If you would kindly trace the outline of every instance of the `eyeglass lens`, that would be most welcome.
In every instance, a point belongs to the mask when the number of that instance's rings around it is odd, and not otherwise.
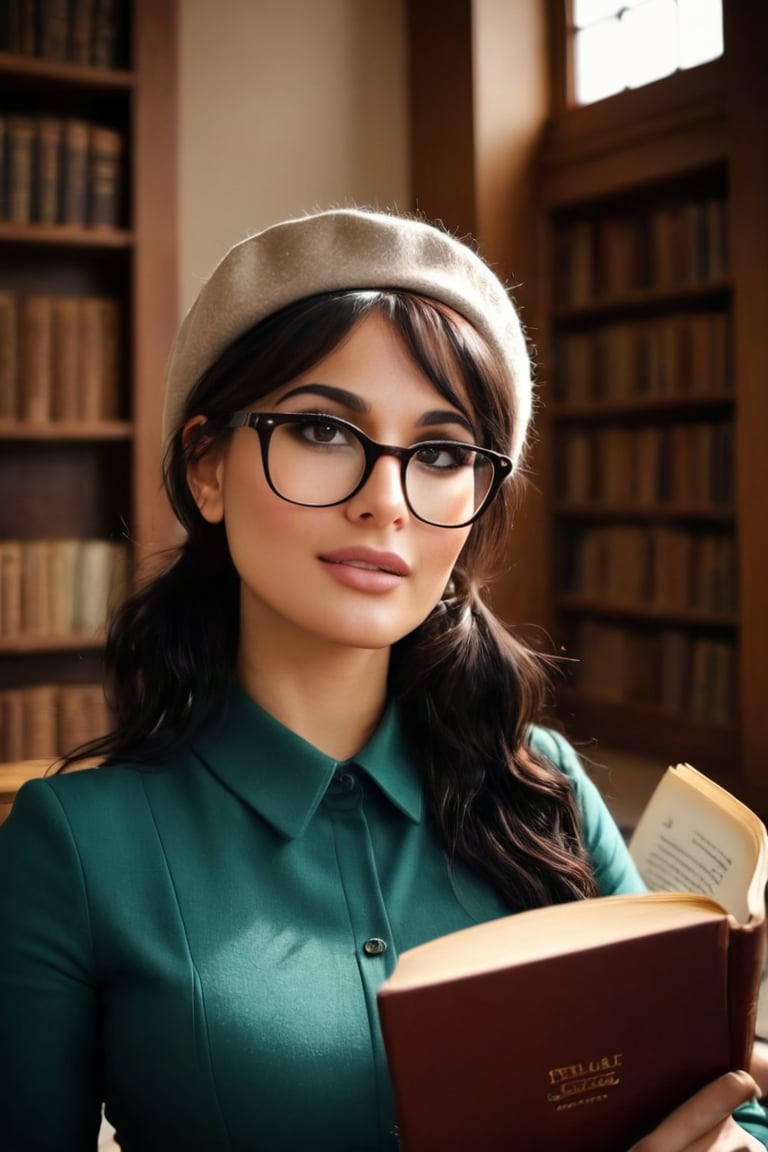
[[[291,501],[310,506],[322,506],[344,501],[357,488],[365,469],[366,457],[362,442],[347,428],[320,420],[309,420],[305,422],[278,425],[272,431],[269,446],[269,470],[272,483],[281,496]],[[425,520],[443,526],[459,525],[470,519],[486,499],[494,477],[494,469],[490,458],[468,446],[434,442],[426,443],[408,461],[404,479],[407,499],[414,513]]]

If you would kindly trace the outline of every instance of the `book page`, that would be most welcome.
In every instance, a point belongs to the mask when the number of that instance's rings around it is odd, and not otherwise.
[[[401,953],[395,971],[385,984],[390,990],[421,986],[455,980],[560,956],[574,955],[583,951],[723,919],[723,911],[718,903],[696,894],[644,893],[609,896],[531,909],[472,926],[432,940]]]
[[[745,809],[747,821],[739,803],[707,779],[702,786],[696,780],[696,774],[684,767],[666,772],[643,813],[630,843],[630,850],[644,881],[652,891],[684,891],[701,893],[718,902],[742,923],[752,914],[760,915],[765,876],[764,830],[757,819]]]

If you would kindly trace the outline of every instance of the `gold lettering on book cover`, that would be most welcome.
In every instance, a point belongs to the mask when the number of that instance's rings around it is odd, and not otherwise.
[[[611,1055],[550,1069],[548,1073],[550,1089],[547,1094],[548,1101],[557,1105],[558,1111],[595,1103],[608,1098],[607,1089],[618,1085],[621,1081],[618,1072],[622,1065],[622,1053],[618,1053]]]

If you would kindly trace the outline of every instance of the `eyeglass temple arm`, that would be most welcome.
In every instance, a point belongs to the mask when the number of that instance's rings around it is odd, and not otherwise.
[[[236,428],[250,426],[255,428],[258,423],[258,418],[259,414],[246,411],[242,411],[234,414],[228,419],[225,426],[228,428]]]

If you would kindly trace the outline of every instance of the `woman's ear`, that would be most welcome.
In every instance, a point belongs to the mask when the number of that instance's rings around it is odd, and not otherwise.
[[[201,514],[208,523],[218,523],[223,520],[224,512],[223,498],[224,442],[212,440],[207,448],[204,435],[203,442],[196,447],[194,454],[187,467],[187,484]],[[206,422],[206,416],[199,415],[192,418],[185,424],[182,433],[182,439],[186,450],[191,439],[193,430]]]

